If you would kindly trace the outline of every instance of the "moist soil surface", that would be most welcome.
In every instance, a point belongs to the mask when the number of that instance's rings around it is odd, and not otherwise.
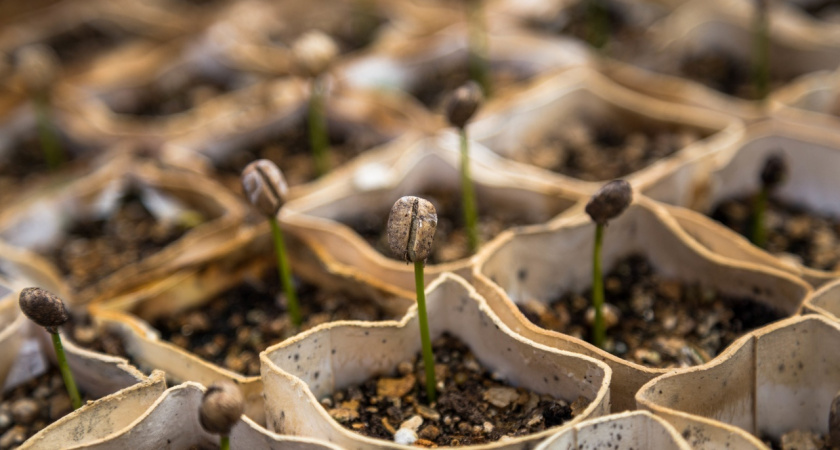
[[[831,217],[814,214],[801,207],[769,196],[765,216],[765,224],[767,231],[767,241],[764,248],[769,252],[797,262],[813,269],[831,271],[840,270],[840,221]],[[748,238],[753,206],[753,196],[725,200],[717,206],[709,216]]]
[[[347,428],[366,436],[392,441],[397,430],[412,424],[419,438],[415,445],[426,446],[462,446],[494,442],[505,436],[516,437],[535,433],[561,424],[569,420],[588,404],[582,397],[570,405],[564,401],[511,386],[482,367],[465,343],[447,333],[433,341],[436,378],[439,386],[437,403],[429,405],[426,394],[422,358],[418,353],[414,361],[401,362],[394,377],[381,376],[370,378],[361,384],[342,389],[321,400],[331,416]]]
[[[359,320],[372,321],[398,319],[371,301],[351,297],[344,294],[328,292],[308,283],[295,283],[304,323],[299,329],[293,326],[287,313],[285,295],[279,281],[276,268],[270,268],[260,279],[247,281],[217,296],[203,305],[183,311],[169,317],[161,317],[152,321],[152,326],[160,331],[162,338],[199,356],[210,362],[248,376],[260,375],[259,353],[268,347],[302,331],[323,323],[339,320]]]
[[[37,131],[33,129],[31,133],[27,133],[6,155],[0,156],[0,200],[12,192],[16,193],[22,184],[38,178],[48,177],[52,172],[45,158]],[[64,159],[62,166],[69,164],[78,159],[82,149],[72,143],[59,133],[58,140]]]
[[[461,206],[461,195],[459,190],[427,189],[416,195],[430,201],[435,207],[438,219],[432,251],[426,264],[437,264],[455,261],[470,256]],[[393,254],[388,243],[386,227],[390,208],[340,219],[342,223],[351,228],[381,254],[393,259],[401,259]],[[508,208],[484,208],[479,197],[478,219],[479,239],[480,243],[486,243],[506,229],[536,223]]]
[[[604,181],[623,177],[642,169],[704,137],[700,132],[692,128],[666,125],[641,129],[630,129],[617,121],[567,120],[562,127],[555,127],[543,134],[532,138],[526,137],[520,148],[507,153],[511,159],[539,167],[574,178],[586,181]]]
[[[72,404],[59,371],[57,367],[52,366],[46,373],[27,382],[5,393],[0,404],[0,449],[7,449],[16,448],[26,440],[44,428],[72,411]],[[89,400],[82,391],[82,402]]]
[[[459,64],[432,64],[424,67],[421,80],[409,92],[431,111],[442,112],[445,100],[448,95],[471,79],[468,63],[465,57]],[[534,74],[530,71],[523,67],[518,67],[512,63],[490,61],[490,68],[491,88],[495,93],[506,87],[524,82]]]
[[[182,236],[187,230],[186,225],[160,222],[146,209],[138,195],[129,191],[123,198],[120,205],[110,218],[103,220],[81,220],[72,224],[65,234],[64,240],[42,254],[53,262],[74,290],[79,291],[84,289],[122,268],[147,258]]]
[[[640,255],[630,255],[620,260],[604,278],[606,305],[605,320],[615,324],[607,330],[607,350],[623,359],[649,367],[664,368],[693,366],[709,361],[746,332],[782,318],[783,314],[748,298],[733,297],[717,292],[714,288],[667,279],[659,276],[646,258]],[[567,292],[547,305],[536,300],[527,301],[518,307],[527,318],[540,327],[570,335],[591,342],[590,328],[587,311],[591,304],[591,289],[582,294]]]
[[[237,81],[232,77],[225,79],[198,75],[191,78],[186,78],[178,82],[173,82],[173,86],[166,86],[161,83],[155,83],[146,87],[131,100],[126,99],[124,103],[120,100],[112,100],[109,105],[115,113],[135,116],[139,118],[155,118],[184,112],[199,106],[209,100],[238,88]]]
[[[729,55],[721,49],[711,49],[704,52],[697,53],[683,59],[679,69],[679,76],[695,81],[725,94],[747,100],[758,100],[759,96],[754,83],[749,62],[743,61]],[[795,77],[794,76],[780,77],[771,70],[769,76],[768,92],[772,92]]]
[[[87,61],[112,49],[134,37],[129,31],[105,20],[90,20],[59,33],[51,36],[41,43],[52,48],[62,65],[67,66]]]
[[[291,187],[315,180],[317,176],[308,134],[308,120],[302,119],[299,123],[285,128],[282,132],[248,146],[230,152],[227,159],[218,164],[217,168],[222,174],[224,184],[234,192],[241,194],[241,174],[246,165],[258,159],[268,159],[276,163],[282,171],[287,182]],[[361,124],[340,123],[328,120],[327,126],[330,144],[328,149],[331,171],[365,151],[386,142],[389,138]]]

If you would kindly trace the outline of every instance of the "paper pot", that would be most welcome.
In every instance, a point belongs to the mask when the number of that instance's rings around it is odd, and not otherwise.
[[[571,122],[590,124],[621,123],[628,133],[663,131],[676,128],[689,129],[696,140],[686,143],[669,156],[658,160],[640,170],[621,176],[641,190],[665,176],[678,170],[685,161],[710,158],[717,149],[738,139],[743,133],[743,125],[733,117],[696,108],[664,102],[638,94],[613,83],[590,68],[577,68],[537,79],[533,85],[500,101],[488,105],[470,127],[471,137],[491,150],[506,158],[517,159],[524,155],[523,143],[539,144],[543,136],[549,136],[561,124]],[[604,182],[585,181],[547,170],[540,170],[543,175],[558,183],[566,183],[586,192],[594,192]]]
[[[794,121],[823,126],[830,129],[835,129],[840,123],[838,116],[840,112],[840,73],[833,71],[819,71],[804,76],[797,82],[783,88],[774,96],[774,100],[779,104],[776,110],[776,115]]]
[[[840,326],[820,316],[806,316],[791,318],[760,329],[740,339],[717,361],[679,373],[666,374],[646,384],[638,393],[636,399],[641,408],[648,409],[672,423],[679,431],[690,433],[689,441],[694,443],[694,436],[702,436],[709,431],[711,425],[729,424],[762,439],[766,437],[778,441],[783,434],[798,429],[825,434],[828,430],[829,406],[840,387],[836,353],[840,346],[834,347],[840,337]]]
[[[368,438],[345,429],[329,416],[318,400],[340,388],[361,382],[374,375],[393,371],[399,362],[412,359],[421,348],[415,307],[399,322],[383,322],[368,324],[357,322],[326,324],[268,349],[261,357],[269,429],[286,434],[320,437],[345,448],[408,448],[389,441]],[[463,279],[452,274],[444,274],[428,287],[427,302],[432,339],[447,331],[465,342],[485,368],[497,373],[513,385],[548,394],[571,402],[583,395],[589,405],[576,417],[562,426],[570,426],[588,418],[604,414],[609,408],[609,386],[612,373],[607,366],[592,359],[556,350],[528,341],[513,333],[489,309],[484,301]],[[481,448],[524,448],[556,431],[552,428],[539,433],[489,444]]]
[[[788,172],[785,182],[773,193],[777,198],[803,207],[810,211],[833,217],[840,217],[840,209],[835,202],[835,193],[840,189],[833,168],[840,160],[840,140],[833,133],[819,127],[812,127],[804,123],[792,122],[782,119],[775,119],[751,125],[743,139],[721,151],[707,177],[695,179],[693,185],[686,185],[685,180],[674,176],[664,178],[646,192],[677,205],[688,206],[708,214],[723,200],[752,194],[759,190],[759,174],[767,156],[782,154],[787,162]],[[795,257],[786,256],[772,265],[777,267],[794,265],[807,281],[817,286],[836,277],[840,272],[836,270],[819,270],[802,265]],[[749,245],[734,233],[728,233],[739,248]],[[712,242],[715,238],[698,236],[698,240],[703,243]],[[769,256],[765,254],[759,258],[767,262]],[[756,248],[751,254],[764,253]]]
[[[595,448],[611,448],[617,450],[650,449],[688,450],[692,448],[668,422],[645,411],[636,411],[611,415],[586,421],[564,430],[550,437],[538,446],[535,450],[569,450]]]
[[[591,286],[594,225],[588,215],[581,214],[557,220],[544,227],[510,234],[494,242],[476,261],[473,278],[478,290],[504,323],[523,336],[549,346],[590,356],[608,363],[616,374],[611,393],[613,411],[634,409],[633,396],[640,386],[655,376],[670,371],[681,371],[686,369],[656,369],[629,362],[578,338],[541,328],[533,324],[520,311],[516,305],[531,301],[545,303],[565,292],[581,292]],[[604,236],[601,266],[607,270],[619,259],[630,254],[643,254],[662,277],[688,283],[701,283],[733,297],[747,297],[789,315],[796,313],[801,303],[811,290],[805,282],[787,273],[722,257],[710,252],[688,236],[663,209],[648,199],[637,195],[634,201],[621,216],[610,222]]]
[[[840,280],[836,280],[827,282],[814,292],[803,304],[803,313],[813,313],[820,314],[834,321],[840,322]]]
[[[11,369],[16,358],[24,338],[22,334],[25,328],[27,319],[21,313],[17,305],[17,292],[9,288],[4,282],[0,287],[0,346],[5,349],[0,356],[0,387],[4,386],[7,375]]]
[[[369,283],[406,298],[414,298],[414,275],[412,267],[377,250],[348,224],[356,221],[377,219],[384,226],[393,203],[404,195],[426,195],[437,192],[438,200],[444,199],[440,192],[450,192],[460,199],[460,156],[457,138],[449,133],[410,142],[403,141],[372,157],[337,172],[310,194],[288,203],[280,213],[281,222],[309,246],[327,270]],[[507,211],[521,223],[542,223],[568,210],[582,195],[562,184],[552,184],[531,175],[534,171],[525,166],[507,162],[475,143],[470,142],[471,173],[474,183],[479,211],[497,210]],[[468,277],[471,257],[460,257],[440,264],[427,262],[426,279],[430,281],[441,272],[452,271]],[[438,240],[435,245],[439,249],[443,244]],[[460,208],[454,218],[460,219]]]
[[[218,446],[219,437],[208,433],[200,426],[198,411],[206,388],[196,383],[184,383],[168,389],[156,398],[152,404],[127,426],[108,435],[77,445],[65,447],[76,449],[109,449],[118,448],[147,449],[209,447]],[[338,447],[313,439],[283,436],[268,432],[245,415],[232,428],[230,436],[231,448],[308,450],[325,449],[338,450]],[[120,410],[125,408],[125,404],[119,404]]]
[[[58,251],[57,247],[75,224],[109,217],[120,208],[119,200],[127,192],[133,191],[158,224],[184,223],[184,234],[167,245],[157,244],[161,249],[148,252],[146,257],[119,267],[112,265],[110,273],[92,278],[71,278],[69,269],[62,280],[73,290],[59,289],[70,303],[84,303],[97,295],[112,294],[165,274],[177,268],[198,264],[211,257],[218,248],[235,234],[236,226],[244,214],[243,207],[239,201],[214,182],[192,174],[160,169],[152,163],[140,162],[130,158],[117,158],[111,163],[100,168],[95,172],[70,184],[41,192],[38,197],[4,210],[0,215],[0,237],[13,246],[30,251],[29,263],[46,267],[46,263],[34,262],[40,257]],[[60,273],[57,265],[47,269],[53,276]],[[54,261],[65,262],[70,257],[63,253]],[[87,270],[105,270],[101,260],[98,267]],[[98,249],[93,254],[102,253]]]

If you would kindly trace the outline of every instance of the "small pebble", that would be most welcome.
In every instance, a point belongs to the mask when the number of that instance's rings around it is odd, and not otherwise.
[[[40,408],[38,403],[32,399],[24,398],[25,399],[20,399],[14,402],[11,407],[11,413],[16,423],[24,425],[29,425],[33,423],[38,416]]]
[[[394,443],[401,445],[411,445],[415,443],[418,439],[418,435],[414,430],[405,428],[401,428],[394,434]]]

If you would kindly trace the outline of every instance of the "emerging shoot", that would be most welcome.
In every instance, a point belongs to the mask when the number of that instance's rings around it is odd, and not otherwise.
[[[488,55],[488,44],[486,26],[483,8],[483,0],[467,0],[468,28],[469,64],[470,78],[479,84],[484,92],[488,97],[492,95],[492,85]]]
[[[331,37],[319,31],[310,31],[299,38],[292,46],[292,54],[301,72],[310,78],[310,96],[308,114],[309,137],[317,175],[321,176],[328,172],[330,168],[328,149],[329,142],[325,111],[325,84],[324,75],[328,70],[338,54],[338,47]]]
[[[605,0],[584,0],[586,3],[587,29],[586,35],[588,43],[595,48],[601,50],[605,47],[608,39],[608,35],[609,19],[606,5],[604,5]]]
[[[603,310],[604,304],[604,288],[601,267],[601,251],[604,228],[609,221],[619,216],[629,205],[632,201],[633,193],[630,184],[623,180],[613,180],[601,187],[590,199],[585,208],[586,212],[596,225],[593,252],[593,265],[592,302],[595,315],[593,325],[593,344],[600,348],[604,348],[606,329]]]
[[[477,224],[478,218],[477,207],[473,184],[471,180],[468,141],[466,126],[483,102],[483,95],[481,89],[477,83],[470,81],[454,91],[448,99],[445,108],[446,117],[450,124],[458,128],[460,136],[460,153],[462,206],[464,222],[468,240],[469,253],[475,253],[479,246],[478,228]]]
[[[56,169],[64,162],[65,156],[60,146],[58,136],[53,124],[51,101],[52,87],[57,77],[59,69],[59,64],[57,56],[49,47],[38,44],[34,44],[21,49],[18,53],[18,69],[23,80],[25,88],[34,106],[38,129],[38,133],[44,158],[48,166],[52,170]]]
[[[239,421],[244,409],[244,400],[241,392],[237,385],[230,381],[225,380],[215,382],[208,388],[203,397],[199,412],[199,422],[207,432],[220,435],[220,450],[230,450],[230,445],[229,435],[234,425]]]
[[[754,200],[750,226],[750,239],[753,244],[762,248],[766,245],[767,235],[765,220],[767,204],[770,196],[773,192],[787,177],[788,170],[786,161],[780,153],[767,157],[760,173],[760,189]]]
[[[47,332],[51,334],[53,345],[55,350],[59,368],[74,409],[79,409],[82,405],[81,398],[67,360],[59,333],[59,327],[67,322],[70,318],[69,312],[61,299],[53,294],[37,287],[24,288],[19,295],[19,305],[22,312],[33,322],[45,328]]]
[[[300,326],[302,322],[301,312],[292,280],[291,272],[286,252],[283,234],[278,222],[277,215],[280,209],[285,202],[288,192],[288,187],[281,171],[272,161],[261,159],[251,163],[243,170],[242,177],[243,190],[248,199],[270,222],[277,259],[280,280],[285,292],[287,303],[287,310],[294,326]]]
[[[412,196],[403,196],[393,206],[390,213],[387,228],[388,241],[392,252],[402,257],[405,261],[414,263],[416,292],[418,308],[418,317],[421,336],[422,352],[426,378],[426,392],[430,403],[434,403],[436,399],[436,385],[433,356],[425,301],[424,264],[430,254],[437,225],[437,215],[434,206],[427,200]]]
[[[770,60],[769,39],[769,23],[768,4],[769,0],[755,0],[755,11],[753,37],[753,50],[752,71],[753,81],[756,99],[763,102],[766,98],[769,92],[769,64]]]

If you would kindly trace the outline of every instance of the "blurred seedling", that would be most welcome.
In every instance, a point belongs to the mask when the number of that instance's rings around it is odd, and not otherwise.
[[[240,419],[244,410],[244,398],[238,386],[229,380],[222,380],[212,384],[205,392],[199,409],[199,422],[206,431],[220,436],[220,450],[230,450],[230,434],[233,427]]]
[[[425,297],[424,267],[426,260],[431,252],[437,225],[437,216],[435,208],[428,200],[412,196],[404,196],[397,200],[390,211],[387,227],[388,242],[391,249],[394,254],[401,257],[407,262],[414,262],[414,267],[418,317],[421,337],[422,353],[425,371],[427,399],[433,404],[436,400],[436,383],[434,367],[434,359],[430,337]]]
[[[488,36],[483,5],[483,0],[466,0],[467,13],[468,17],[468,40],[469,64],[470,78],[479,84],[485,95],[489,97],[493,94],[488,53]]]
[[[756,99],[763,102],[767,97],[769,93],[770,38],[769,7],[769,0],[754,0],[755,4],[755,9],[753,29],[753,54],[751,68]]]
[[[767,240],[766,211],[769,198],[778,187],[787,179],[788,169],[787,163],[782,154],[775,154],[768,157],[765,161],[759,176],[760,182],[760,188],[753,201],[752,213],[750,219],[750,232],[749,237],[752,243],[759,247],[765,247]]]
[[[19,50],[17,54],[18,70],[27,93],[31,100],[35,111],[39,138],[44,159],[51,170],[57,169],[63,164],[65,157],[52,117],[52,90],[58,75],[60,65],[57,57],[52,49],[46,46],[38,44],[33,44]]]

